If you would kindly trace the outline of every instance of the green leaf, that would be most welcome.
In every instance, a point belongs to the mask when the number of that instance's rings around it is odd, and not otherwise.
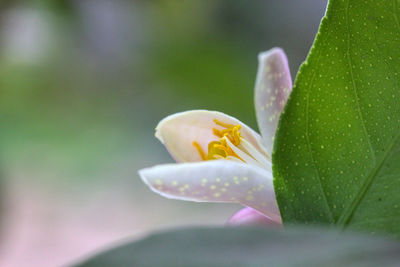
[[[227,266],[332,266],[396,266],[400,260],[400,244],[392,241],[376,238],[322,231],[303,229],[280,231],[262,228],[229,227],[216,229],[186,229],[152,235],[140,241],[120,246],[100,254],[76,266],[81,267],[94,267],[161,266],[165,267],[194,266],[216,266],[220,267]]]
[[[365,230],[371,232],[386,232],[400,237],[400,55],[400,2],[396,0],[331,0],[310,54],[298,73],[293,92],[281,118],[274,146],[275,152],[273,157],[276,194],[284,223],[320,223],[336,225],[343,229],[348,228]]]

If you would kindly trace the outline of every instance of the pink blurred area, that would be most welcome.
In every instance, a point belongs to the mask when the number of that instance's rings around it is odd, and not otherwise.
[[[274,221],[270,218],[259,212],[249,207],[245,207],[247,208],[243,208],[237,212],[228,220],[227,225],[238,226],[249,226],[253,225],[255,226],[274,227],[278,228],[282,227],[282,222],[280,221]]]
[[[139,186],[144,191],[139,195],[135,195],[121,183],[106,183],[99,186],[92,185],[88,188],[84,189],[71,185],[39,184],[37,179],[31,181],[21,180],[18,176],[6,183],[7,191],[2,229],[2,235],[0,249],[0,266],[4,267],[25,266],[30,267],[63,266],[73,263],[97,251],[121,242],[138,238],[152,231],[175,227],[191,225],[220,224],[238,208],[233,206],[211,205],[201,206],[197,204],[181,203],[177,201],[169,201],[151,194],[146,188]]]

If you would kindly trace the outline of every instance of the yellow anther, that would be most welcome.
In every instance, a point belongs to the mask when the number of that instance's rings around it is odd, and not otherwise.
[[[240,140],[241,136],[239,130],[241,129],[241,125],[240,124],[236,125],[225,123],[220,121],[216,119],[212,120],[218,125],[223,127],[227,129],[220,130],[213,128],[213,134],[220,138],[225,137],[226,137],[236,146],[240,144]]]
[[[242,160],[229,146],[225,138],[226,137],[233,145],[238,146],[241,141],[241,137],[240,133],[241,125],[235,125],[222,122],[214,118],[214,123],[219,126],[223,127],[226,129],[219,130],[215,128],[212,129],[214,135],[220,138],[219,141],[213,141],[208,144],[208,153],[205,153],[199,144],[195,141],[192,143],[198,151],[203,161],[204,160],[223,159],[229,157],[227,156],[232,156],[238,158]]]
[[[221,138],[223,137],[223,133],[217,129],[213,128],[212,131],[213,129],[213,134],[218,137]]]
[[[221,143],[217,141],[213,141],[208,144],[208,151],[207,158],[208,160],[224,158],[227,156],[226,151],[218,147],[220,144]]]
[[[213,120],[215,123],[216,124],[225,128],[229,128],[234,127],[234,125],[222,122],[217,119],[213,119]]]

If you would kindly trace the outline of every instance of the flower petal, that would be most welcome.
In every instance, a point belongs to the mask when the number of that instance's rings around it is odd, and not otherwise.
[[[204,151],[207,151],[208,145],[211,141],[217,141],[219,138],[213,134],[213,128],[222,129],[222,127],[215,124],[214,119],[216,119],[222,122],[235,125],[240,124],[241,126],[241,135],[258,149],[260,153],[266,155],[266,151],[264,147],[263,140],[260,135],[238,120],[221,112],[202,110],[194,110],[173,114],[163,119],[157,126],[155,135],[166,147],[174,159],[178,162],[192,162],[201,161],[202,159],[198,151],[193,145],[193,141],[195,141],[202,147]]]
[[[146,169],[139,170],[139,173],[143,181],[155,192],[165,197],[175,199],[202,202],[215,202],[238,203],[251,207],[268,216],[275,221],[280,221],[280,216],[275,197],[271,173],[261,168],[247,164],[240,163],[223,160],[214,160],[210,161],[192,163],[170,164],[159,165]]]
[[[273,141],[279,117],[286,103],[288,97],[292,89],[292,84],[290,72],[286,56],[283,50],[279,48],[274,48],[270,50],[259,54],[259,64],[255,88],[255,106],[258,125],[262,136],[263,136],[268,154],[271,155],[273,145]]]
[[[236,213],[228,220],[227,224],[230,225],[246,225],[267,226],[280,227],[282,226],[281,222],[278,222],[274,221],[268,217],[257,211],[251,208],[247,207],[240,210]]]

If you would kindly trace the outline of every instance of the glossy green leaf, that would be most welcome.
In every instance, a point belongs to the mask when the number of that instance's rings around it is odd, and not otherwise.
[[[343,229],[354,228],[372,232],[386,232],[400,237],[400,63],[400,0],[331,0],[310,54],[298,73],[293,92],[281,118],[275,142],[274,165],[275,189],[284,223],[315,223],[334,224]]]
[[[400,261],[400,243],[382,239],[369,237],[306,229],[280,231],[262,228],[246,228],[242,227],[236,228],[231,227],[216,229],[188,229],[156,234],[139,241],[120,246],[100,254],[75,267],[94,267],[161,266],[165,267],[194,266],[204,267],[215,266],[221,267],[226,266],[283,266],[287,267],[296,266],[397,266]]]

